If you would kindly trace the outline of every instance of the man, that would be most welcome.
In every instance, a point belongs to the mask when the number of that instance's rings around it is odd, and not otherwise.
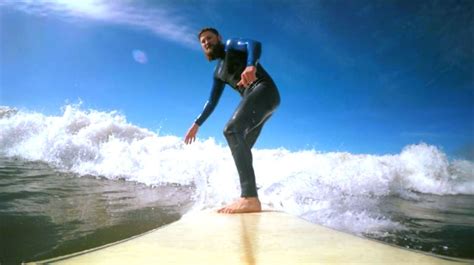
[[[269,74],[265,71],[258,61],[261,53],[261,46],[259,42],[247,39],[229,39],[224,45],[218,31],[213,28],[205,28],[199,32],[198,37],[202,48],[209,61],[218,60],[214,73],[213,85],[209,99],[206,103],[203,110],[185,136],[185,143],[190,144],[194,142],[199,128],[212,113],[219,100],[226,84],[229,85],[242,95],[242,100],[224,129],[224,134],[230,148],[239,174],[241,189],[241,198],[235,202],[219,210],[218,213],[238,213],[261,212],[261,204],[258,198],[254,170],[253,171],[251,149],[255,143],[265,123],[280,103],[280,97],[277,88]]]

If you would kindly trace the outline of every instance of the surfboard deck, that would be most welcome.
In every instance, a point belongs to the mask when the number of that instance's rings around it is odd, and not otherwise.
[[[356,264],[460,264],[453,261],[408,250],[359,237],[313,224],[299,218],[280,212],[272,212],[233,215],[219,214],[212,212],[201,212],[189,214],[176,222],[135,237],[90,250],[34,263],[83,264],[235,264]]]

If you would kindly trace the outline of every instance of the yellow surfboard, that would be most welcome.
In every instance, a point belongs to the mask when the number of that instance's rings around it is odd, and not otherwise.
[[[199,212],[186,215],[179,221],[135,237],[86,251],[35,263],[82,264],[218,264],[226,265],[233,264],[267,264],[271,265],[286,264],[460,264],[459,262],[404,249],[319,226],[281,212],[267,212],[247,214],[229,215],[210,212]]]

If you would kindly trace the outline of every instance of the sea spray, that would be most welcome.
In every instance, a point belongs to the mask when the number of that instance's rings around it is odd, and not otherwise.
[[[128,123],[124,115],[117,112],[107,112],[81,109],[78,105],[64,106],[62,116],[48,116],[37,112],[13,111],[9,108],[0,108],[0,152],[6,156],[16,156],[24,159],[44,161],[59,169],[77,174],[139,182],[150,186],[179,185],[194,187],[185,191],[194,193],[195,209],[215,208],[228,203],[240,195],[237,171],[227,146],[217,143],[212,139],[200,139],[192,145],[185,145],[180,137],[162,135]],[[400,154],[388,155],[353,154],[345,152],[334,152],[324,153],[313,150],[302,150],[293,152],[283,148],[252,150],[260,198],[265,207],[284,211],[300,216],[313,222],[356,233],[374,233],[392,229],[404,229],[396,221],[388,219],[380,209],[380,203],[385,197],[392,196],[415,199],[418,194],[426,193],[439,195],[456,194],[474,194],[473,162],[462,160],[450,161],[440,149],[434,146],[422,143],[405,147]]]

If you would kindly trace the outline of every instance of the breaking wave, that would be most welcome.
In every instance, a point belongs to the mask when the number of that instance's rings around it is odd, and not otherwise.
[[[195,200],[195,209],[213,208],[228,203],[240,195],[238,176],[230,152],[226,146],[217,143],[212,139],[201,139],[191,145],[185,145],[180,137],[162,135],[129,123],[123,115],[115,111],[109,112],[82,109],[77,105],[67,105],[60,116],[48,116],[37,112],[21,111],[6,107],[0,107],[0,154],[4,156],[14,156],[29,160],[38,160],[46,162],[61,170],[71,172],[80,176],[87,175],[138,182],[153,186],[173,184],[192,186]],[[382,198],[389,196],[416,199],[416,193],[426,193],[439,195],[474,194],[474,163],[464,160],[449,160],[446,154],[435,146],[422,143],[405,147],[398,155],[353,154],[345,152],[334,152],[324,153],[313,150],[290,151],[284,148],[272,149],[255,149],[253,158],[260,198],[265,207],[276,209],[300,216],[313,222],[356,233],[368,233],[398,227],[397,223],[384,217],[378,209],[378,204]]]

